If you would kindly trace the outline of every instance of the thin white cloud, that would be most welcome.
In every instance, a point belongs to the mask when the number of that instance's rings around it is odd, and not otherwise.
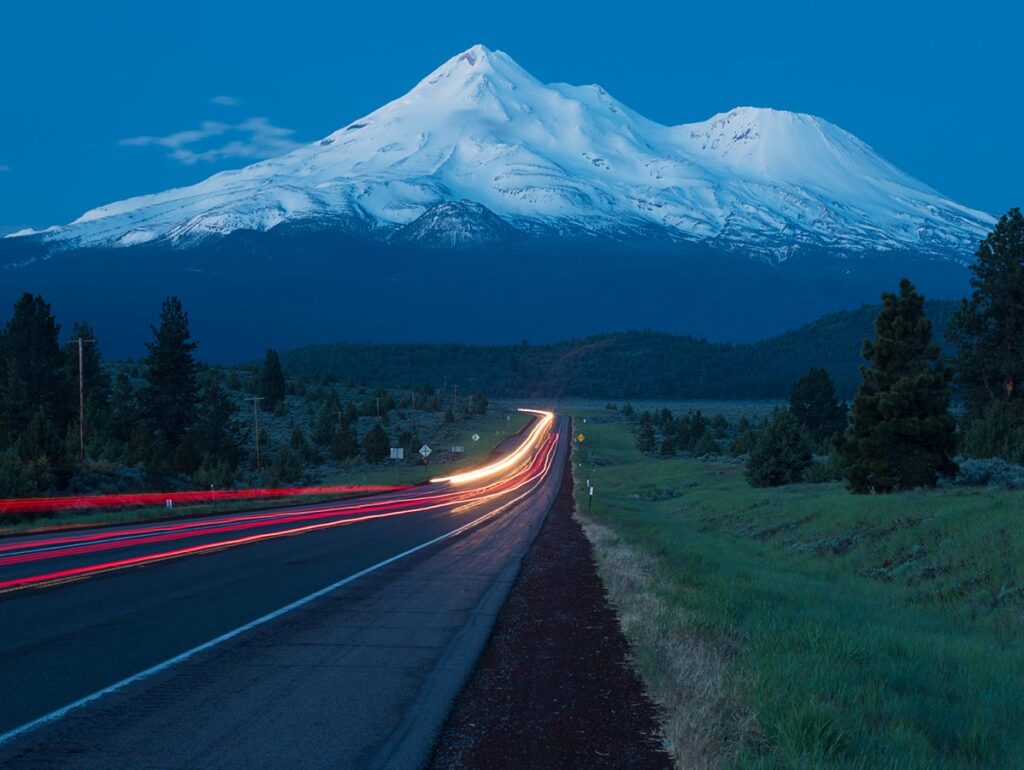
[[[234,106],[238,106],[241,102],[241,100],[235,97],[228,95],[218,95],[213,97],[209,101],[209,103],[214,105],[231,107]]]
[[[0,173],[7,172],[11,171],[11,167],[9,165],[5,164],[0,164]]]
[[[251,117],[235,125],[217,121],[205,121],[196,129],[185,130],[165,136],[139,136],[120,140],[119,145],[133,147],[158,146],[170,150],[170,157],[186,165],[192,165],[198,162],[237,158],[255,160],[278,156],[298,148],[302,144],[292,139],[295,130],[273,125],[266,117]],[[212,139],[221,140],[216,146],[209,146]]]

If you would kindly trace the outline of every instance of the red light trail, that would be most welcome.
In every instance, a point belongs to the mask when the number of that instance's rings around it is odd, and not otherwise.
[[[70,557],[86,558],[114,551],[199,539],[204,542],[154,550],[150,552],[0,580],[0,593],[31,587],[41,587],[144,564],[214,551],[286,536],[294,536],[355,523],[448,508],[455,514],[513,493],[543,478],[550,469],[558,438],[550,429],[553,418],[549,413],[537,413],[542,417],[514,452],[490,464],[458,476],[435,480],[420,493],[401,496],[413,487],[389,488],[400,496],[388,499],[342,502],[290,511],[250,512],[200,519],[108,528],[79,535],[19,539],[0,544],[0,568],[27,565]]]
[[[270,499],[293,496],[361,494],[398,491],[409,488],[409,486],[381,485],[334,485],[276,488],[229,490],[199,490],[54,497],[20,498],[0,500],[0,514],[36,513],[152,505],[163,505],[169,500],[176,504],[214,502],[256,499]]]

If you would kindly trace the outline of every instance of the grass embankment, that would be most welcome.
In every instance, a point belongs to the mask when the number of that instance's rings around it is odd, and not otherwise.
[[[598,551],[602,572],[635,650],[638,668],[666,711],[666,733],[682,765],[757,768],[1024,768],[1024,493],[986,490],[932,490],[885,496],[852,496],[840,484],[798,485],[775,489],[753,489],[743,480],[743,466],[645,457],[635,450],[629,425],[592,411],[584,428],[592,463],[575,468],[579,508]],[[586,516],[585,478],[595,485],[592,514]]]
[[[416,484],[440,475],[446,475],[481,462],[501,441],[515,433],[531,420],[528,415],[491,408],[485,415],[475,416],[471,421],[446,427],[435,439],[456,437],[462,442],[461,433],[466,433],[463,456],[452,454],[450,445],[440,446],[437,440],[425,439],[434,451],[427,463],[413,462],[353,465],[328,474],[317,484],[392,485]],[[6,521],[0,521],[0,536],[19,534],[71,527],[77,528],[132,523],[162,519],[206,515],[236,511],[254,511],[343,499],[343,494],[291,496],[262,500],[225,501],[179,505],[170,510],[163,506],[147,506],[110,509],[83,509],[35,515],[9,515]],[[479,442],[473,442],[470,436],[475,433],[480,436]]]

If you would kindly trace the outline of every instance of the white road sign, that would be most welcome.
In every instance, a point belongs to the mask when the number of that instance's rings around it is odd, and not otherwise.
[[[404,448],[399,447],[399,448],[392,447],[390,450],[390,459],[395,460],[404,460]]]
[[[480,437],[478,434],[474,433],[471,438],[475,442],[479,441]]]
[[[418,452],[425,458],[429,456],[432,452],[431,448],[427,445],[425,443]]]

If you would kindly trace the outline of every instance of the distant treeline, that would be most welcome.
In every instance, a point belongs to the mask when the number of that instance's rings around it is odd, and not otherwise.
[[[445,381],[466,391],[482,391],[493,397],[587,397],[617,399],[668,398],[751,399],[787,397],[793,384],[812,367],[823,367],[829,372],[841,397],[851,397],[860,381],[861,349],[864,340],[873,336],[873,324],[880,306],[873,305],[827,315],[801,328],[752,344],[727,344],[651,331],[632,331],[548,344],[489,345],[383,344],[340,344],[303,347],[283,354],[283,364],[293,374],[331,375],[356,382],[382,382],[409,387]],[[944,342],[946,328],[959,303],[931,300],[924,305],[938,343]]]

